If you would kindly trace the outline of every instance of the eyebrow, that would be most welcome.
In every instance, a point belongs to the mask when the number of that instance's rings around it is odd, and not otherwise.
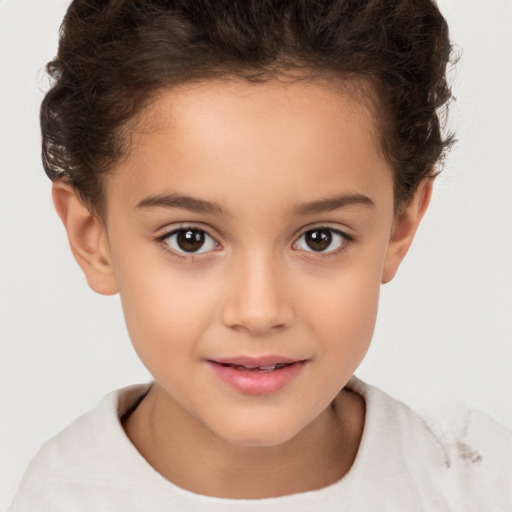
[[[219,204],[185,195],[176,193],[174,194],[161,194],[151,195],[143,199],[137,204],[137,208],[157,208],[155,207],[185,209],[197,213],[220,215],[228,215],[228,212]],[[344,194],[297,205],[292,208],[292,214],[299,215],[307,215],[332,211],[354,205],[361,205],[370,207],[374,207],[374,202],[367,196],[360,194]]]
[[[374,202],[367,196],[360,194],[343,194],[341,195],[331,197],[298,205],[293,209],[293,213],[299,215],[305,215],[328,212],[354,205],[361,205],[371,207],[375,206]]]
[[[159,194],[146,197],[137,204],[137,208],[153,208],[157,207],[186,209],[187,210],[198,213],[218,215],[222,215],[228,213],[220,205],[206,200],[200,199],[185,195],[179,194]]]

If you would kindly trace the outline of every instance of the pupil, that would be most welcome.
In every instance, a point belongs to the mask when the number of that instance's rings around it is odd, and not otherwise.
[[[203,246],[205,240],[204,232],[197,230],[182,230],[178,232],[177,239],[178,246],[184,251],[190,252],[194,252],[198,250]]]
[[[306,233],[306,243],[312,250],[317,251],[323,251],[329,247],[332,241],[332,234],[330,230],[324,229],[318,229]]]

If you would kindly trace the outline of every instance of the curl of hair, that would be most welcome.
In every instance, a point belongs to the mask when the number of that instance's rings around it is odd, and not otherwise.
[[[423,179],[432,175],[453,141],[453,135],[443,136],[441,118],[452,95],[445,76],[452,49],[447,24],[433,0],[74,0],[69,7],[61,26],[58,56],[46,66],[53,83],[41,105],[42,157],[45,171],[52,180],[64,180],[72,185],[90,208],[100,210],[102,202],[102,177],[126,152],[129,146],[125,128],[162,88],[205,79],[235,77],[258,83],[289,72],[336,77],[343,79],[360,78],[371,83],[383,154],[394,171],[395,203],[400,204],[408,199]]]

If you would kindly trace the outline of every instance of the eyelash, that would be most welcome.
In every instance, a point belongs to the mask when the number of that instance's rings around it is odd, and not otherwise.
[[[216,246],[220,246],[218,241],[204,229],[194,226],[184,225],[173,229],[157,237],[156,241],[160,243],[165,251],[173,257],[181,261],[193,262],[202,257],[208,256],[216,250],[207,251],[200,253],[181,253],[171,248],[167,240],[172,236],[187,230],[201,232],[213,241]],[[292,245],[292,247],[296,245],[300,239],[308,233],[316,231],[325,230],[342,238],[341,246],[329,252],[315,252],[314,250],[308,251],[304,250],[303,252],[308,254],[308,258],[319,259],[325,259],[336,256],[346,251],[351,244],[355,242],[355,237],[337,229],[326,225],[317,225],[309,228],[301,233]]]
[[[182,225],[167,232],[157,237],[156,241],[160,243],[166,252],[173,257],[181,261],[193,262],[200,258],[209,254],[214,251],[210,251],[202,253],[180,253],[170,247],[169,243],[166,242],[170,237],[177,234],[188,230],[193,231],[201,232],[215,242],[216,246],[220,245],[214,237],[209,234],[207,230],[194,226]]]
[[[323,260],[333,257],[335,257],[347,251],[350,245],[355,242],[355,237],[335,228],[325,225],[316,225],[318,226],[309,227],[307,230],[303,231],[293,244],[292,247],[297,245],[298,241],[307,234],[312,232],[324,230],[336,235],[342,238],[340,246],[333,250],[325,252],[310,250],[309,251],[305,250],[302,252],[306,253],[308,258]]]

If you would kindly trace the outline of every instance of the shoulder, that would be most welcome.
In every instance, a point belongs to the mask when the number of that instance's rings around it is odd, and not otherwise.
[[[357,379],[352,379],[348,385],[364,397],[367,404],[367,435],[372,438],[373,451],[379,450],[387,459],[387,467],[392,468],[394,478],[402,481],[405,486],[414,487],[419,494],[443,496],[443,501],[450,504],[449,510],[480,511],[512,511],[512,434],[485,414],[459,405],[434,411],[423,411],[419,414],[400,401],[393,398],[382,391]],[[378,457],[367,454],[367,461],[374,465]],[[385,464],[380,469],[385,472]]]
[[[77,419],[53,438],[46,442],[31,461],[24,475],[11,507],[12,512],[21,512],[37,510],[62,510],[56,504],[73,503],[77,496],[85,496],[86,490],[97,485],[116,488],[115,478],[116,472],[110,467],[115,459],[115,465],[122,464],[122,457],[130,457],[129,451],[134,449],[125,436],[120,421],[120,417],[143,398],[152,384],[141,384],[117,390],[105,396],[95,408]]]
[[[512,433],[497,423],[490,416],[480,411],[467,409],[455,433],[443,425],[444,438],[454,476],[466,489],[466,493],[471,495],[474,507],[477,502],[480,506],[479,510],[512,511]],[[465,504],[464,499],[460,500]]]

